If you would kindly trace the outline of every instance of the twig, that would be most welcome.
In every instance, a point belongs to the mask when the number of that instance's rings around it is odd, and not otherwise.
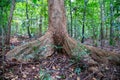
[[[41,64],[38,62],[26,62],[24,63],[12,62],[7,63],[9,62],[5,63],[10,66],[7,67],[17,66],[15,65],[21,65],[22,63],[22,65],[35,64]]]
[[[92,76],[96,73],[100,72],[100,70],[98,71],[96,71],[90,74],[86,77],[82,80],[88,80],[88,78]]]
[[[22,74],[22,62],[20,65],[20,71]]]

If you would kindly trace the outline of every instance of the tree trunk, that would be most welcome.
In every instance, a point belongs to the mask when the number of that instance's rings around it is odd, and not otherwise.
[[[84,7],[83,18],[82,31],[82,38],[81,43],[85,43],[84,42],[85,34],[84,36],[85,28],[85,21],[86,13],[86,9],[88,1],[84,0]]]
[[[76,40],[77,36],[77,31],[78,33],[77,28],[77,22],[76,24],[77,20],[77,9],[78,8],[74,9],[75,20],[74,29],[74,37]]]
[[[55,46],[55,50],[58,52],[63,53],[65,52],[71,54],[72,52],[71,53],[72,48],[74,48],[76,44],[75,44],[76,42],[68,36],[68,34],[66,26],[66,20],[65,13],[64,4],[64,0],[58,0],[60,1],[54,0],[48,0],[48,6],[49,10],[48,8],[49,16],[49,27],[48,31],[52,32],[53,40]],[[68,43],[71,42],[71,45]]]
[[[27,24],[27,32],[30,39],[32,37],[30,31],[30,22],[28,12],[28,1],[26,0],[26,12]]]
[[[10,13],[8,21],[8,26],[7,24],[8,28],[6,39],[6,43],[9,49],[10,45],[9,47],[10,40],[11,28],[11,24],[13,16],[13,14],[15,6],[15,0],[12,0],[12,5],[11,6]]]
[[[40,16],[39,20],[40,18],[39,23],[39,35],[41,38],[42,34],[42,16]]]
[[[70,5],[69,3],[70,7],[70,21],[71,21],[70,25],[71,29],[70,27],[71,36],[72,38],[73,34],[73,25],[72,27],[73,24],[72,19],[73,21],[72,12],[72,5],[71,0],[69,0]]]
[[[18,32],[18,23],[16,21],[16,25],[15,30],[16,28],[14,35],[17,36]]]
[[[114,34],[113,27],[113,3],[112,5],[113,1],[114,0],[110,0],[110,42],[109,40],[110,45],[113,45],[114,43],[113,39],[114,41],[113,37],[114,39],[113,34]]]
[[[100,34],[100,38],[101,46],[100,44],[101,48],[103,48],[104,40],[103,42],[104,36],[104,30],[103,32],[104,24],[104,1],[102,1],[104,0],[100,1],[100,11],[101,9],[100,13],[101,23]]]
[[[49,26],[48,30],[45,34],[45,35],[40,38],[39,39],[32,42],[30,42],[27,44],[19,46],[12,50],[7,53],[6,58],[9,60],[16,59],[20,61],[28,61],[34,59],[32,60],[36,59],[38,60],[42,58],[46,58],[56,52],[61,53],[65,53],[69,55],[70,56],[78,57],[80,55],[81,51],[85,50],[85,51],[87,50],[88,52],[88,50],[93,53],[96,54],[96,55],[102,57],[100,56],[102,55],[109,56],[109,54],[104,51],[100,50],[102,49],[97,49],[93,47],[89,46],[85,46],[81,44],[79,45],[81,46],[77,45],[77,41],[73,40],[75,39],[70,38],[67,32],[66,25],[66,21],[64,5],[64,0],[48,0],[48,5],[49,21]],[[101,59],[103,58],[99,58]]]

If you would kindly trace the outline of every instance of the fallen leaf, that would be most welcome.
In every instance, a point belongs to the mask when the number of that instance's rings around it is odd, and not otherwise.
[[[98,77],[103,77],[104,75],[100,72],[96,75],[98,75]]]
[[[15,79],[18,79],[18,75],[16,75]]]
[[[73,73],[68,76],[71,77],[72,77],[76,74]]]
[[[33,76],[37,79],[39,77],[37,76]]]
[[[110,69],[106,66],[105,69],[108,70]]]
[[[90,72],[94,72],[98,71],[98,67],[89,67],[88,70]]]
[[[44,65],[48,63],[46,62],[43,63]]]
[[[28,76],[25,74],[23,74],[23,78],[26,78]]]
[[[34,65],[32,68],[33,69],[35,69]]]
[[[96,78],[92,78],[91,80],[98,80]]]
[[[56,78],[60,79],[62,77],[60,76],[56,76]]]
[[[12,79],[10,80],[17,80],[14,78]]]
[[[77,77],[77,80],[80,80],[80,77]]]
[[[55,66],[52,66],[52,69],[56,69]]]

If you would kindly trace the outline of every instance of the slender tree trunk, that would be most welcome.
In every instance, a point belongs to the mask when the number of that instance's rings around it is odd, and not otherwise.
[[[3,7],[1,5],[0,10],[1,10],[0,15],[1,15],[0,18],[1,19],[0,22],[0,33],[1,31],[0,36],[0,50],[2,50],[2,39],[4,38],[1,37],[3,33],[3,25],[1,21],[3,17],[2,18],[3,12]]]
[[[72,16],[72,5],[71,0],[69,0],[70,2],[70,16],[71,20],[70,18],[71,24],[70,23],[71,29],[70,27],[71,34],[71,38],[73,35],[73,29],[72,24],[73,26],[72,22],[73,24],[72,19],[73,21]]]
[[[85,29],[85,23],[86,13],[86,9],[88,1],[84,0],[84,7],[83,18],[82,31],[82,38],[81,43],[84,43],[84,41],[85,33],[84,35]]]
[[[120,30],[118,25],[118,29],[117,30],[119,35],[117,36],[118,40],[118,44],[120,48]],[[117,20],[117,24],[119,25],[120,23],[120,15]],[[117,14],[119,14],[118,11],[119,13],[119,9],[117,9]]]
[[[12,5],[11,6],[10,13],[8,21],[8,26],[7,24],[8,29],[6,39],[6,44],[8,45],[8,49],[10,46],[9,45],[10,41],[11,29],[11,24],[13,16],[13,14],[15,7],[15,1],[17,0],[12,0]]]
[[[103,0],[101,1],[100,2],[100,11],[101,9],[100,14],[101,18],[101,22],[100,35],[101,48],[103,48],[104,40],[103,42],[104,36],[104,30],[103,32],[104,24],[104,4],[103,6],[104,2]]]
[[[104,27],[105,25],[104,31],[105,29],[104,35],[104,39],[108,40],[106,39],[108,39],[107,34],[108,34],[108,30],[107,27],[108,29],[106,17],[107,17],[107,6],[105,5],[107,5],[105,0],[103,0],[104,5],[103,3],[104,11]]]
[[[108,18],[108,22],[106,19],[107,24],[106,22],[106,36],[104,36],[108,39],[106,40],[109,40],[109,26],[107,25],[109,20]],[[106,13],[105,11],[107,17],[109,15],[109,11],[110,11],[106,6]],[[107,2],[106,5],[109,5]]]
[[[113,39],[114,41],[113,37],[114,39],[113,34],[114,34],[113,27],[113,1],[111,0],[110,3],[110,43],[109,41],[110,45],[113,45]]]
[[[95,24],[94,25],[94,21],[95,19],[93,18],[95,17],[91,17],[91,23],[93,36],[92,37],[93,42],[93,46],[97,47],[97,35],[99,35],[95,32],[97,32],[97,28]],[[94,16],[94,8],[91,10],[93,11],[93,15]]]
[[[75,21],[74,30],[74,34],[75,36],[73,37],[77,38],[77,26],[75,25],[77,25],[76,21],[77,23],[77,16],[76,18],[77,14],[76,12],[77,10],[78,9],[73,10],[75,11]]]
[[[92,27],[93,33],[93,38],[92,36],[93,42],[93,44],[96,48],[97,46],[97,33],[95,33],[96,31],[97,30],[93,20],[94,20],[93,17],[91,21],[93,22],[91,23],[93,28]]]
[[[16,27],[15,30],[16,28],[14,35],[17,36],[18,30],[18,23],[16,23]]]
[[[117,1],[113,3],[115,3],[114,8],[114,20],[116,25],[114,29],[115,29],[114,34],[115,32],[114,39],[115,41],[116,39],[116,45],[120,47],[120,6],[117,5],[120,5],[119,1],[120,3],[120,0],[114,0],[112,1]],[[116,15],[118,16],[115,16]]]
[[[29,22],[31,21],[29,21],[28,8],[28,0],[26,0],[26,12],[27,24],[27,32],[30,39],[32,37],[30,31],[30,23]]]
[[[40,18],[39,23],[39,36],[42,36],[42,16],[40,16],[39,20]]]

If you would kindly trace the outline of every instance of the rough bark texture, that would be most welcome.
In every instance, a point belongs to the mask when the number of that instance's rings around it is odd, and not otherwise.
[[[31,59],[36,59],[47,58],[47,57],[52,55],[53,53],[57,51],[59,53],[66,53],[70,56],[78,57],[78,56],[81,52],[83,49],[83,47],[93,55],[91,55],[95,60],[98,56],[98,60],[102,60],[102,58],[108,59],[107,60],[108,62],[109,58],[105,58],[113,55],[113,56],[117,57],[119,63],[120,55],[103,51],[103,50],[95,48],[95,47],[88,46],[80,44],[82,46],[78,46],[78,45],[77,41],[76,41],[70,37],[69,36],[67,32],[66,25],[66,21],[64,5],[64,0],[48,0],[49,14],[49,26],[48,30],[45,35],[40,38],[39,39],[32,42],[30,42],[27,44],[26,44],[19,46],[7,53],[6,58],[9,60],[11,60],[15,58],[19,60],[20,61],[27,61]],[[110,59],[112,60],[111,57]]]

